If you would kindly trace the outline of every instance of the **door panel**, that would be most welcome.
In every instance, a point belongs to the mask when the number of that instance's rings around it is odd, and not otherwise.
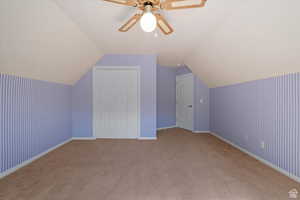
[[[96,69],[94,72],[94,129],[94,135],[98,138],[138,138],[138,133],[139,122],[138,115],[139,96],[138,87],[138,71],[134,69]]]
[[[176,122],[178,127],[193,131],[193,98],[194,100],[193,93],[193,75],[191,74],[186,75],[177,76],[176,79]]]

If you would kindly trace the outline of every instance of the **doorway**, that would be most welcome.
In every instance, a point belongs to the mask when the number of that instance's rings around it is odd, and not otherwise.
[[[192,73],[181,75],[176,76],[176,126],[182,128],[192,131],[193,131],[194,107],[194,78]]]

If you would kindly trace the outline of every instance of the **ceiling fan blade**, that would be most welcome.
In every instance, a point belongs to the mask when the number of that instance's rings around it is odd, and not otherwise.
[[[168,35],[172,33],[173,31],[172,27],[169,25],[162,15],[161,15],[157,13],[155,14],[157,21],[157,25],[164,34]]]
[[[105,1],[118,4],[129,6],[137,6],[137,2],[133,0],[103,0]]]
[[[161,5],[162,8],[166,10],[186,9],[187,8],[195,8],[204,7],[207,0],[165,0]]]
[[[119,29],[120,32],[126,32],[131,28],[138,22],[142,15],[143,14],[136,14],[131,18],[120,28]]]

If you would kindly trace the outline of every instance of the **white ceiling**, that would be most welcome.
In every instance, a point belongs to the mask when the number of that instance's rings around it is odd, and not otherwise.
[[[70,84],[79,79],[96,61],[102,55],[98,48],[61,10],[54,2],[46,0],[28,0],[24,1],[16,0],[0,0],[0,72],[24,77]]]
[[[253,0],[249,1],[233,0],[208,0],[206,8],[172,11],[166,11],[162,13],[173,27],[175,31],[171,36],[164,36],[158,31],[159,36],[155,38],[154,33],[143,33],[138,24],[127,33],[121,33],[116,30],[135,13],[135,9],[97,0],[28,0],[24,1],[12,0],[1,0],[0,5],[1,40],[0,53],[0,72],[22,75],[22,76],[72,84],[104,54],[117,53],[133,54],[142,53],[156,53],[159,57],[159,63],[163,65],[174,66],[185,63],[211,87],[219,86],[274,76],[281,74],[300,71],[300,62],[298,58],[300,53],[300,23],[299,0],[284,1],[280,0]]]
[[[197,73],[211,87],[220,86],[259,79],[276,76],[288,73],[300,72],[300,0],[294,0],[285,1],[279,0],[261,0],[244,1],[226,0],[227,3],[231,5],[230,11],[216,29],[210,33],[209,37],[202,41],[198,40],[199,47],[186,60],[186,64],[192,67],[193,72]]]

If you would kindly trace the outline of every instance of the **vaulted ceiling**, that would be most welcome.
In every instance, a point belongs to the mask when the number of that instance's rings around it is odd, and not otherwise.
[[[135,9],[105,2],[98,0],[28,0],[24,1],[12,0],[1,0],[0,5],[0,72],[19,75],[26,77],[71,84],[77,80],[104,54],[119,53],[130,54],[145,53],[158,54],[160,65],[175,66],[179,64],[187,64],[192,70],[197,75],[211,87],[219,86],[253,80],[280,75],[285,73],[300,72],[300,23],[299,0],[284,1],[280,0],[254,0],[250,1],[230,0],[208,0],[206,8],[172,11],[166,11],[162,13],[173,27],[175,31],[171,36],[164,36],[157,30],[158,37],[153,33],[143,33],[138,24],[127,33],[121,33],[116,30],[135,13]]]
[[[0,72],[24,77],[70,84],[74,82],[92,66],[101,55],[101,52],[95,44],[80,29],[76,24],[72,22],[58,6],[54,2],[47,0],[27,0],[23,1],[17,0],[0,0]]]

